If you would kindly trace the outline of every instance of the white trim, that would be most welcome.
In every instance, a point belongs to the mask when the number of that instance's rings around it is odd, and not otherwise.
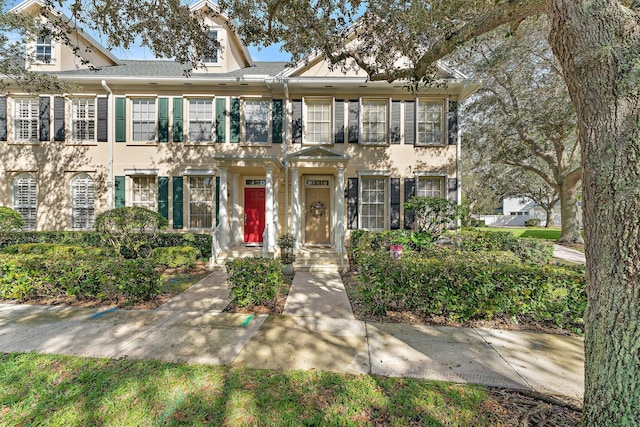
[[[158,169],[124,169],[124,175],[129,176],[150,176],[154,175],[157,176],[158,174]]]
[[[188,176],[214,176],[215,178],[216,173],[216,169],[186,169],[183,171],[183,175]]]

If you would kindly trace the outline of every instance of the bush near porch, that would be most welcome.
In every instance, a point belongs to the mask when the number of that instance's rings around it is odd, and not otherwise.
[[[584,266],[550,265],[550,251],[546,244],[541,245],[535,239],[516,239],[509,233],[453,232],[447,237],[450,243],[443,247],[432,244],[417,250],[409,243],[400,259],[393,259],[389,252],[389,246],[407,240],[407,233],[402,231],[371,232],[359,231],[352,234],[350,254],[357,272],[357,288],[355,297],[368,313],[375,315],[384,314],[389,311],[407,311],[419,317],[441,316],[451,321],[488,320],[507,317],[516,322],[524,319],[548,323],[583,334],[583,315],[586,303]]]
[[[230,290],[230,296],[233,297],[236,304],[241,307],[252,305],[258,305],[273,306],[277,299],[279,293],[283,284],[284,278],[282,271],[283,266],[279,259],[260,258],[254,257],[252,258],[240,258],[231,260],[226,262],[226,267],[228,275],[228,282]]]

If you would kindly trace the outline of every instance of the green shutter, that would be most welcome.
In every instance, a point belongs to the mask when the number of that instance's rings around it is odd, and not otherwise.
[[[173,142],[183,142],[183,98],[173,98]]]
[[[125,207],[125,176],[115,176],[114,184],[115,204],[115,208]]]
[[[283,143],[283,127],[282,129],[283,121],[283,99],[273,99],[272,104],[272,143]]]
[[[168,220],[169,214],[169,178],[165,176],[158,176],[158,213]]]
[[[119,97],[115,99],[115,128],[116,126],[115,135],[115,142],[126,142],[126,98]]]
[[[227,115],[226,106],[226,98],[216,98],[216,140],[218,143],[222,143],[226,142],[226,119]]]
[[[183,177],[173,177],[173,229],[183,229]]]
[[[158,142],[169,142],[169,102],[168,98],[158,98]]]
[[[231,98],[230,125],[230,135],[229,142],[234,143],[238,143],[240,140],[240,98]]]
[[[215,202],[216,222],[216,227],[219,223],[219,213],[220,193],[219,189],[220,187],[220,177],[216,177],[216,183],[215,190],[216,188],[215,198]]]

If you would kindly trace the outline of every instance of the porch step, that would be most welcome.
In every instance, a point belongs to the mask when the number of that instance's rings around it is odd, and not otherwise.
[[[296,253],[296,260],[293,265],[295,271],[309,271],[313,272],[332,271],[341,271],[347,264],[346,256],[343,257],[338,253],[331,251],[316,251],[303,249]]]

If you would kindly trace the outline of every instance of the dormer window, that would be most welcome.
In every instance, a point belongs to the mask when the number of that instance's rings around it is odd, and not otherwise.
[[[219,64],[219,47],[218,49],[219,44],[218,39],[219,35],[219,31],[211,29],[207,32],[207,36],[210,41],[210,45],[208,49],[203,58],[203,63],[208,64]]]
[[[35,58],[37,62],[44,63],[49,63],[53,62],[53,51],[52,40],[51,36],[47,33],[43,31],[38,36],[36,39],[35,50]]]

